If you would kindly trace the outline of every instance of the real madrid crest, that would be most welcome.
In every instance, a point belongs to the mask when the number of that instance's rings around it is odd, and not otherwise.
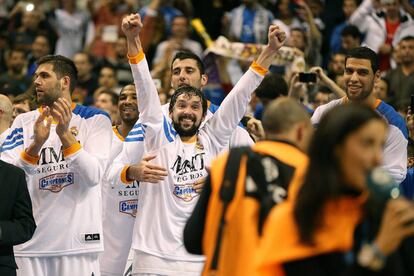
[[[72,134],[72,135],[76,137],[77,136],[79,131],[78,130],[76,126],[74,126],[70,128],[70,130]]]

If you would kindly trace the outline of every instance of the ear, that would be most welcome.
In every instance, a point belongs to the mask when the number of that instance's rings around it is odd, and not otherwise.
[[[69,91],[70,83],[70,78],[69,76],[65,76],[61,78],[61,82],[62,88],[67,88]]]
[[[381,71],[379,70],[377,70],[374,75],[374,82],[377,82],[381,77]]]
[[[201,77],[201,87],[205,87],[203,86],[207,85],[208,80],[208,76],[206,74],[202,74]]]

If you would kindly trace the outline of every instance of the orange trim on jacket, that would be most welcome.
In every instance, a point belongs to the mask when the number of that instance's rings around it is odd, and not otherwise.
[[[215,248],[223,205],[220,199],[219,194],[228,157],[228,153],[225,153],[213,162],[210,175],[211,193],[208,203],[205,225],[202,244],[203,253],[206,257],[206,263],[203,271],[203,275],[218,275],[228,276],[235,275],[239,276],[250,275],[254,274],[253,257],[259,245],[260,238],[258,234],[258,221],[259,203],[254,198],[245,196],[245,179],[247,171],[246,166],[246,156],[243,156],[240,164],[235,193],[233,199],[229,205],[225,214],[226,222],[223,232],[217,271],[211,271],[210,269]],[[302,181],[308,160],[304,153],[295,147],[287,143],[272,141],[263,141],[255,144],[252,149],[257,152],[273,156],[279,161],[289,166],[294,168],[294,174],[288,185],[300,186],[295,181]]]

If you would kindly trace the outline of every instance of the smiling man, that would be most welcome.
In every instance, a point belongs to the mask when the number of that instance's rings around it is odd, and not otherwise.
[[[359,103],[370,107],[376,110],[389,124],[387,139],[384,148],[384,157],[383,166],[394,178],[399,183],[403,181],[406,175],[407,157],[408,131],[403,117],[389,105],[375,97],[372,92],[375,82],[379,81],[380,77],[380,72],[378,69],[378,64],[377,53],[366,47],[358,47],[349,51],[345,61],[344,79],[347,96],[341,99],[334,100],[327,104],[321,106],[316,109],[312,117],[312,124],[317,125],[325,113],[336,105],[349,102]]]
[[[252,94],[262,80],[274,56],[285,40],[285,34],[276,26],[270,26],[268,34],[268,43],[256,61],[251,66],[228,95],[214,115],[205,124],[201,124],[207,112],[207,100],[199,88],[184,85],[176,90],[170,103],[168,116],[163,112],[155,85],[152,80],[140,42],[139,35],[142,25],[139,15],[133,14],[123,19],[122,28],[128,40],[128,53],[135,84],[137,88],[138,106],[140,113],[140,127],[136,129],[136,139],[142,141],[145,154],[152,154],[151,165],[167,169],[166,176],[158,179],[159,183],[155,184],[151,177],[140,182],[138,201],[138,215],[135,220],[132,248],[134,252],[134,257],[132,275],[200,275],[204,261],[203,257],[192,255],[186,252],[183,243],[183,228],[198,199],[200,187],[204,181],[210,161],[225,148],[232,133],[245,113]],[[121,177],[127,183],[140,178],[133,172],[134,168],[126,166]]]
[[[16,262],[19,268],[17,275],[25,276],[46,275],[98,275],[99,269],[98,252],[103,251],[101,216],[101,183],[105,170],[111,147],[111,123],[108,114],[94,108],[71,104],[71,96],[77,81],[77,71],[73,62],[66,57],[49,55],[40,59],[34,77],[36,95],[40,108],[17,116],[3,145],[1,159],[25,169],[29,193],[33,202],[33,214],[38,227],[30,241],[15,247]]]
[[[103,232],[105,243],[104,253],[100,255],[100,267],[102,276],[117,275],[122,274],[126,262],[132,239],[132,231],[137,209],[138,187],[138,183],[134,182],[129,185],[125,185],[118,182],[111,182],[106,173],[102,185],[103,219]],[[123,87],[119,96],[118,109],[121,120],[120,124],[113,127],[112,144],[108,165],[108,170],[115,159],[122,150],[125,139],[137,120],[139,115],[137,104],[137,98],[134,84],[130,84]]]

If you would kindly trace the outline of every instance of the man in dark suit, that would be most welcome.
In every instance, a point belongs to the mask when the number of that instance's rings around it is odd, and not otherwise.
[[[16,270],[17,266],[14,259],[13,246],[25,242],[31,238],[35,230],[36,226],[32,212],[32,206],[30,196],[28,192],[25,174],[23,170],[0,160],[0,276],[7,276],[16,275]]]

